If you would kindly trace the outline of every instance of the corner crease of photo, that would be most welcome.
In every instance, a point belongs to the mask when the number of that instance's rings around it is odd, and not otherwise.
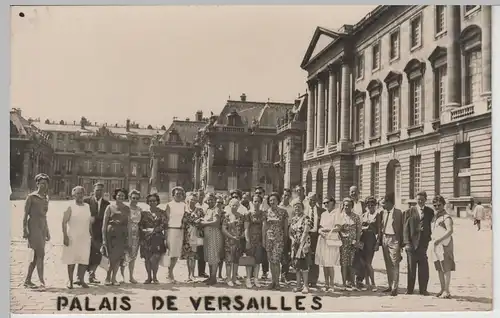
[[[500,66],[492,57],[499,35],[500,10],[490,5],[169,5],[165,2],[158,5],[13,5],[10,10],[10,85],[5,96],[10,96],[10,175],[9,179],[10,215],[10,314],[36,316],[85,314],[98,316],[203,314],[226,315],[325,315],[436,317],[452,316],[493,317],[493,152],[493,69]]]

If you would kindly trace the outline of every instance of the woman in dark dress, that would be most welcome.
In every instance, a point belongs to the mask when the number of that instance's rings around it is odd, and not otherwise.
[[[26,197],[23,224],[23,238],[28,240],[28,247],[33,250],[34,255],[28,267],[28,270],[24,284],[25,288],[38,288],[32,281],[32,275],[36,266],[40,284],[39,289],[45,289],[44,271],[45,242],[50,240],[50,235],[46,216],[48,209],[49,199],[47,195],[48,189],[48,185],[50,180],[48,176],[44,173],[36,175],[35,180],[37,186],[37,190]]]
[[[365,266],[365,278],[367,287],[371,288],[372,291],[377,291],[376,285],[374,279],[374,271],[372,265],[374,254],[379,248],[377,239],[379,228],[381,223],[380,214],[376,212],[377,204],[376,199],[372,196],[365,199],[365,203],[366,209],[361,217],[362,225],[361,241],[363,246],[362,253],[363,262]]]
[[[141,216],[141,220],[139,224],[140,238],[140,257],[144,259],[147,276],[147,280],[143,283],[148,284],[152,283],[158,284],[157,274],[161,257],[166,253],[166,235],[168,220],[165,211],[158,208],[160,201],[158,194],[151,194],[147,196],[146,201],[149,206],[149,210],[142,211]]]
[[[292,204],[295,213],[293,218],[290,221],[290,233],[289,233],[291,240],[291,253],[292,265],[296,271],[296,276],[297,284],[293,291],[298,292],[301,288],[301,280],[303,279],[303,286],[302,293],[306,295],[309,291],[308,286],[308,273],[311,262],[311,239],[308,231],[313,227],[313,223],[309,216],[304,214],[304,205],[299,199],[295,199]]]
[[[222,196],[218,195],[220,196],[216,196],[216,208],[219,212],[219,214],[220,224],[222,228],[222,224],[224,217],[225,211],[224,213],[225,205],[225,200]],[[222,244],[221,248],[222,250],[219,263],[217,269],[218,267],[218,272],[217,277],[222,280],[222,273],[224,261],[224,249],[225,251],[224,244],[224,239],[223,239],[221,244]]]
[[[130,208],[123,203],[128,199],[128,193],[125,188],[115,189],[113,196],[115,202],[107,206],[104,215],[102,233],[103,231],[103,254],[107,256],[109,259],[110,264],[105,283],[105,285],[121,285],[116,281],[116,276],[120,266],[124,262],[127,249],[128,249],[128,221],[130,214]]]

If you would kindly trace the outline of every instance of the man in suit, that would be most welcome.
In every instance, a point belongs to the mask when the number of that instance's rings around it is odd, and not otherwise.
[[[399,271],[400,263],[402,258],[401,253],[401,245],[403,241],[403,215],[402,211],[394,207],[394,194],[387,194],[384,198],[384,209],[381,213],[382,225],[379,230],[379,246],[382,246],[383,255],[386,269],[389,287],[383,292],[389,292],[392,296],[396,296],[398,293],[399,277]]]
[[[431,239],[431,223],[434,216],[434,211],[425,205],[427,198],[426,191],[422,191],[417,194],[417,204],[409,209],[406,213],[403,232],[403,242],[406,252],[408,265],[407,288],[407,294],[413,294],[414,290],[418,265],[418,273],[419,291],[421,295],[430,295],[427,291],[427,287],[429,279],[429,269],[427,253],[428,246]]]
[[[318,198],[316,194],[311,192],[308,196],[309,207],[307,211],[308,215],[311,219],[313,223],[313,225],[309,232],[311,241],[311,259],[314,260],[317,245],[318,235],[318,230],[320,222],[321,214],[326,210],[318,205]],[[317,283],[319,275],[319,266],[313,261],[310,266],[309,273],[309,285],[312,287],[317,287]]]
[[[99,265],[101,260],[101,254],[100,250],[102,243],[102,229],[104,213],[110,202],[103,198],[104,187],[103,183],[98,182],[94,186],[94,195],[90,197],[85,198],[84,202],[90,205],[91,216],[95,219],[92,224],[92,240],[91,249],[88,267],[89,277],[89,283],[99,284],[100,282],[96,279],[95,272]]]

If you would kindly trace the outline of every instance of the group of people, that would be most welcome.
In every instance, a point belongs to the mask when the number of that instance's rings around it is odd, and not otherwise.
[[[138,190],[115,189],[111,202],[103,198],[104,184],[95,183],[92,197],[85,197],[84,187],[76,186],[72,191],[73,199],[62,216],[63,243],[62,260],[68,267],[68,289],[77,285],[88,288],[84,273],[89,272],[88,283],[97,284],[96,271],[105,259],[108,263],[104,285],[119,285],[117,275],[120,270],[124,282],[127,267],[130,284],[136,284],[134,263],[139,255],[144,261],[147,278],[144,284],[157,284],[159,265],[168,267],[167,282],[175,283],[175,268],[179,259],[187,260],[188,282],[193,282],[197,263],[199,277],[206,278],[205,283],[213,286],[222,276],[223,263],[226,268],[225,282],[228,286],[243,285],[248,288],[259,287],[270,271],[271,281],[267,288],[277,290],[290,280],[296,280],[294,292],[308,293],[310,287],[317,287],[319,267],[323,267],[325,282],[323,291],[328,292],[335,290],[334,267],[340,266],[342,283],[338,290],[366,290],[377,291],[372,263],[375,252],[381,247],[387,273],[388,287],[384,291],[394,296],[398,294],[400,265],[403,249],[407,255],[408,269],[407,294],[413,294],[418,270],[419,293],[428,296],[429,269],[427,252],[430,246],[441,285],[440,298],[449,298],[450,273],[455,270],[453,251],[453,220],[445,209],[445,199],[437,194],[433,200],[433,209],[426,205],[427,195],[424,191],[417,194],[417,203],[404,212],[394,207],[394,195],[388,194],[378,202],[373,196],[360,201],[357,188],[353,186],[338,208],[334,196],[319,202],[318,195],[310,192],[306,198],[304,187],[298,185],[294,190],[286,189],[281,195],[275,192],[267,195],[262,187],[257,187],[252,194],[233,189],[228,195],[205,194],[202,189],[187,193],[179,186],[171,190],[173,200],[163,205],[157,193],[145,197],[148,208],[142,208],[137,204],[142,198]],[[49,176],[40,173],[35,179],[38,188],[26,198],[23,233],[34,253],[25,282],[25,288],[45,288],[43,272],[45,244],[51,238],[47,222]],[[41,285],[37,286],[32,282],[32,273],[36,267]],[[246,267],[246,278],[238,277],[238,267]],[[78,268],[75,281],[74,267]],[[204,273],[208,263],[209,274]]]

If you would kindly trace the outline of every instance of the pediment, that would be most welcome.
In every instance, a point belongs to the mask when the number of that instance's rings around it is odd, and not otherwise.
[[[370,81],[366,89],[367,91],[372,92],[370,91],[380,90],[382,86],[382,85],[381,81],[377,79],[374,79]]]
[[[404,71],[406,74],[410,74],[412,72],[417,71],[421,73],[423,73],[425,69],[425,62],[419,59],[413,58],[407,64],[404,69]]]
[[[447,49],[444,47],[440,46],[436,46],[436,47],[429,56],[428,59],[431,63],[433,63],[438,59],[441,57],[446,56],[447,52]]]
[[[401,84],[402,78],[402,74],[398,72],[390,71],[384,79],[384,81],[386,84],[387,85],[394,82],[398,84]]]
[[[313,59],[317,56],[327,47],[345,34],[340,33],[321,27],[317,27],[301,64],[301,68],[303,68]]]

